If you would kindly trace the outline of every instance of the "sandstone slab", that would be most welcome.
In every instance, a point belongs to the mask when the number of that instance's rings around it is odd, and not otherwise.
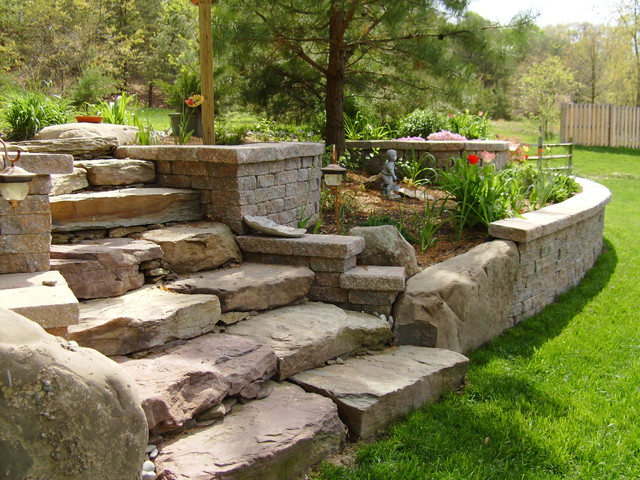
[[[298,372],[322,365],[328,360],[343,355],[348,355],[362,348],[379,348],[391,339],[391,331],[387,322],[377,317],[357,312],[346,311],[332,305],[319,303],[306,304],[283,307],[259,314],[250,319],[227,327],[227,333],[248,337],[259,343],[271,346],[278,357],[278,368],[277,379],[282,380]]]
[[[363,238],[337,235],[324,235],[308,234],[298,238],[279,238],[267,236],[251,235],[238,236],[236,239],[242,251],[247,252],[265,254],[305,256],[309,257],[336,258],[345,259],[359,254],[366,247]]]
[[[273,236],[282,237],[296,238],[304,236],[306,234],[306,230],[302,228],[294,228],[279,224],[266,217],[244,215],[244,222],[250,227],[258,232]]]
[[[222,312],[263,310],[283,306],[303,298],[308,292],[314,277],[314,272],[305,267],[246,263],[238,267],[202,273],[168,283],[166,288],[181,293],[216,294],[220,299]]]
[[[98,137],[116,137],[119,145],[127,145],[134,144],[136,140],[136,135],[138,128],[133,126],[102,123],[71,123],[49,126],[42,129],[33,137],[37,140],[47,140],[77,138]]]
[[[73,193],[75,191],[84,189],[88,187],[89,183],[87,180],[87,173],[84,168],[74,167],[73,169],[73,173],[67,174],[57,174],[51,175],[51,182],[52,184],[50,194],[51,196],[55,196]]]
[[[106,159],[102,160],[87,160],[76,162],[76,165],[85,169],[87,173],[87,179],[90,185],[95,186],[122,186],[143,183],[153,183],[156,178],[154,163],[149,161],[126,159]]]
[[[350,230],[349,235],[363,237],[365,241],[365,248],[358,256],[358,264],[363,265],[390,266],[400,266],[405,268],[406,275],[410,277],[417,273],[419,269],[414,248],[405,240],[395,226],[391,225],[382,225],[378,226],[371,226],[355,227]]]
[[[402,267],[375,266],[363,267],[359,266],[352,269],[344,273],[340,277],[340,287],[344,289],[357,290],[379,291],[396,292],[403,291],[405,287],[405,269]]]
[[[232,480],[293,480],[310,467],[338,451],[344,440],[344,427],[338,417],[335,405],[327,398],[305,392],[298,386],[285,383],[276,385],[270,396],[265,399],[235,406],[231,414],[225,417],[224,421],[207,428],[193,431],[188,435],[162,445],[155,464],[160,478],[167,480],[215,480],[219,479]]]
[[[436,401],[445,393],[460,387],[468,368],[468,359],[462,355],[448,350],[409,346],[403,346],[389,349],[371,356],[349,358],[342,364],[336,364],[296,374],[290,379],[310,392],[317,393],[332,399],[337,404],[341,419],[348,427],[350,436],[358,438],[368,437],[378,432],[389,424],[402,418],[413,410]]]
[[[29,152],[34,153],[66,154],[71,155],[76,159],[107,158],[111,157],[119,142],[116,137],[81,137],[73,138],[23,141],[10,144],[10,147],[19,147],[25,149]],[[64,172],[50,172],[53,173],[66,173]]]
[[[116,364],[95,351],[71,345],[61,338],[48,335],[40,326],[16,313],[0,309],[0,428],[1,476],[7,479],[50,479],[83,480],[89,478],[100,480],[138,480],[148,437],[147,426],[132,379]]]
[[[69,338],[84,346],[96,349],[106,355],[123,355],[157,346],[175,340],[192,338],[212,331],[221,314],[219,301],[217,297],[210,295],[185,295],[169,292],[154,286],[149,285],[140,289],[112,299],[93,300],[82,303],[80,307],[80,323],[69,328]]]
[[[466,253],[427,268],[407,281],[406,289],[396,302],[394,309],[394,328],[398,344],[406,344],[444,348],[464,353],[476,348],[512,326],[509,316],[513,292],[519,265],[518,247],[510,241],[493,241],[479,245]]]
[[[26,273],[0,275],[0,307],[13,311],[39,324],[44,328],[54,328],[77,324],[79,317],[79,305],[77,299],[69,288],[63,276],[57,270],[48,272]]]
[[[115,358],[136,382],[150,430],[153,434],[178,429],[197,414],[222,402],[226,397],[236,395],[250,399],[255,397],[260,391],[260,386],[275,374],[277,359],[272,349],[254,342],[249,339],[222,334],[207,334],[141,359]]]
[[[242,262],[242,254],[229,227],[221,223],[215,222],[197,222],[189,224],[147,231],[140,236],[140,238],[158,244],[164,252],[164,259],[171,270],[177,273],[188,273],[214,269],[230,262]]]
[[[93,240],[71,245],[51,245],[51,269],[60,271],[65,278],[71,289],[78,298],[87,299],[113,297],[141,287],[144,283],[144,276],[140,269],[140,263],[161,258],[163,253],[160,247],[154,243],[140,240],[134,240],[127,238],[105,239]]]
[[[123,227],[181,221],[200,220],[203,216],[200,206],[200,193],[189,190],[162,188],[131,188],[111,191],[81,193],[51,197],[51,212],[54,232],[63,232],[90,229]]]

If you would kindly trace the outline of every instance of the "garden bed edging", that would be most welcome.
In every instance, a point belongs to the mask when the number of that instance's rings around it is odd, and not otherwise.
[[[397,343],[450,349],[463,354],[478,347],[524,319],[540,312],[545,306],[554,302],[557,295],[578,284],[595,262],[603,247],[604,211],[612,196],[607,188],[595,182],[578,178],[582,192],[563,202],[514,218],[500,220],[489,225],[489,234],[497,239],[478,246],[464,254],[428,268],[408,280],[405,291],[394,305],[395,331]]]

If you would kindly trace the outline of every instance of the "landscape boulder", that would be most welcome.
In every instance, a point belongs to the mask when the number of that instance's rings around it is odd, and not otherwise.
[[[113,137],[117,138],[119,145],[131,145],[136,143],[136,134],[139,128],[131,126],[100,123],[69,123],[57,125],[49,126],[39,131],[34,137],[35,140],[47,140],[88,137]]]
[[[49,335],[40,326],[16,313],[0,308],[0,479],[127,480],[138,480],[148,438],[147,424],[133,381],[117,364],[94,350],[82,348],[61,338]]]
[[[233,234],[227,225],[216,222],[198,222],[189,224],[147,231],[139,237],[144,240],[155,243],[161,247],[164,254],[164,259],[171,270],[177,273],[189,273],[218,268],[227,263],[242,261],[242,254]]]
[[[514,242],[497,240],[479,245],[466,253],[425,269],[407,281],[405,291],[397,300],[394,309],[394,328],[398,344],[445,348],[461,353],[473,350],[512,326],[509,315],[519,263],[518,249]]]
[[[402,236],[395,226],[389,225],[382,225],[378,226],[369,226],[355,227],[350,230],[349,235],[354,236],[359,236],[365,238],[365,248],[358,256],[358,264],[362,265],[393,266],[401,266],[405,268],[405,272],[408,278],[414,275],[419,271],[416,257],[415,250]]]

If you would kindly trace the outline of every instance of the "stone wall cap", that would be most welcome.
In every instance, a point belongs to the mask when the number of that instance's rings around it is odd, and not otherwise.
[[[489,233],[492,237],[520,242],[528,242],[568,227],[578,222],[591,217],[602,211],[611,199],[611,192],[605,186],[583,178],[575,178],[582,188],[581,192],[563,202],[527,213],[517,218],[504,219],[491,223],[488,228]]]
[[[324,151],[324,144],[313,142],[275,142],[273,143],[259,143],[239,145],[187,145],[179,146],[175,145],[149,146],[124,146],[117,148],[115,154],[117,158],[132,158],[144,160],[179,161],[193,161],[211,163],[245,164],[281,160],[298,157],[321,155]]]
[[[235,237],[243,252],[257,253],[329,258],[346,258],[354,256],[362,252],[365,246],[364,238],[352,236],[308,234],[297,238],[283,238],[260,235],[247,235]]]
[[[357,290],[384,291],[395,291],[397,292],[405,290],[405,267],[381,266],[358,266],[344,273],[340,277],[340,284],[341,288]]]
[[[74,164],[72,155],[68,154],[26,153],[25,151],[21,156],[16,165],[21,167],[28,171],[39,175],[56,174],[66,174],[73,173]],[[14,152],[9,152],[10,156],[14,156]]]

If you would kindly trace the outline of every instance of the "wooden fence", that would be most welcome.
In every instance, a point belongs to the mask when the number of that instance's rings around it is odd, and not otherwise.
[[[640,108],[634,107],[623,107],[611,105],[577,104],[563,104],[561,110],[561,142],[566,142],[571,138],[575,144],[595,146],[618,146],[636,148],[640,148]]]

